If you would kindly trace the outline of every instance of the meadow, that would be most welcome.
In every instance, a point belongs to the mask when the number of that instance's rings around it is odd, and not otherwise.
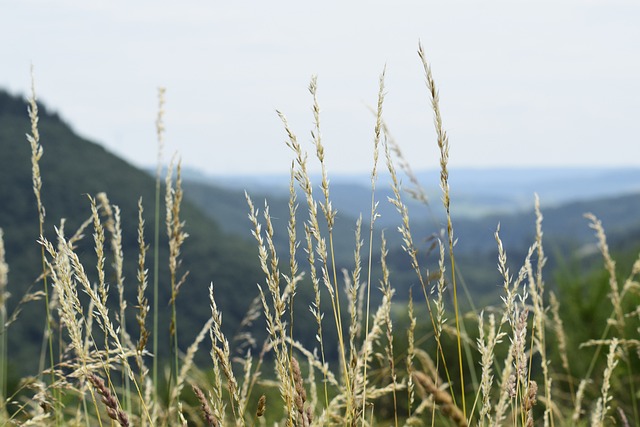
[[[211,314],[188,347],[181,346],[178,336],[185,330],[176,304],[191,278],[181,265],[185,246],[190,243],[181,211],[183,196],[180,162],[172,159],[163,178],[159,155],[154,210],[149,217],[140,200],[137,218],[121,218],[121,210],[103,193],[87,195],[90,216],[77,229],[69,230],[45,215],[40,159],[47,154],[40,140],[38,106],[33,88],[28,113],[31,125],[25,144],[30,144],[34,205],[38,217],[40,264],[31,266],[38,286],[22,296],[16,310],[7,310],[8,294],[23,295],[11,286],[0,227],[0,323],[4,325],[0,343],[0,418],[5,425],[80,426],[128,425],[157,426],[171,425],[222,426],[284,425],[288,426],[361,425],[501,426],[640,425],[638,385],[640,311],[638,307],[640,256],[620,268],[610,250],[602,223],[592,214],[584,213],[600,253],[597,261],[591,261],[592,290],[576,279],[563,288],[546,274],[543,212],[535,195],[535,237],[515,271],[502,244],[500,225],[495,223],[496,264],[501,280],[495,306],[477,307],[467,299],[456,261],[456,236],[449,185],[449,141],[440,109],[439,94],[422,45],[417,51],[423,70],[439,148],[441,200],[447,218],[443,228],[424,246],[425,236],[412,234],[407,197],[429,204],[399,144],[391,136],[384,118],[384,70],[379,79],[378,100],[373,113],[370,205],[361,207],[367,226],[360,220],[355,226],[352,268],[340,271],[335,262],[334,235],[337,214],[331,203],[331,187],[324,156],[317,82],[314,76],[308,88],[312,99],[313,125],[310,157],[282,112],[278,111],[292,155],[288,227],[288,253],[277,253],[269,204],[257,205],[247,193],[247,210],[258,255],[255,261],[264,277],[236,336],[226,336],[215,283],[202,295]],[[17,322],[29,322],[19,314],[22,304],[39,304],[46,314],[39,371],[14,385],[8,385],[8,337]],[[387,233],[399,233],[416,280],[407,300],[395,299],[394,272],[387,264]],[[122,221],[137,221],[138,253],[134,260],[124,258]],[[402,218],[395,231],[376,227],[381,203],[391,203]],[[136,300],[125,299],[123,264],[136,264]],[[381,201],[375,191],[380,173],[390,176],[394,196]],[[164,90],[160,90],[156,126],[160,153],[164,137]],[[160,280],[158,248],[163,233],[168,244],[167,276]],[[91,240],[97,263],[88,266],[77,249],[80,241]],[[600,295],[591,311],[577,310],[578,295]],[[160,282],[170,285],[168,307],[158,304]],[[322,179],[312,184],[309,161],[318,162]],[[158,321],[158,312],[167,309],[171,320],[166,330]],[[310,313],[303,338],[297,321]],[[197,353],[209,353],[207,364],[195,363]],[[157,357],[161,348],[170,349],[166,363]],[[406,176],[413,191],[405,191],[399,174]],[[55,229],[55,238],[44,232]]]

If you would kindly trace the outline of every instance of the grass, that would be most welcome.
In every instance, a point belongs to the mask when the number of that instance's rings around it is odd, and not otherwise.
[[[371,204],[368,208],[369,229],[364,243],[361,218],[356,225],[353,265],[351,271],[337,271],[333,242],[336,213],[333,207],[321,133],[317,78],[313,76],[309,87],[313,108],[312,144],[321,172],[319,202],[309,175],[308,156],[283,113],[279,112],[293,157],[291,169],[287,262],[277,253],[269,206],[257,207],[247,194],[248,210],[264,280],[243,324],[247,327],[263,316],[269,336],[259,345],[248,331],[232,340],[222,333],[222,312],[216,302],[214,284],[208,289],[211,315],[189,349],[178,348],[179,324],[175,304],[181,286],[188,282],[187,273],[180,272],[180,248],[189,242],[180,215],[182,196],[179,161],[175,179],[172,159],[165,182],[165,225],[170,247],[171,324],[166,340],[172,350],[166,382],[156,355],[163,336],[158,326],[158,259],[161,155],[158,159],[153,248],[153,296],[149,296],[144,212],[139,202],[138,223],[137,296],[130,309],[123,295],[121,213],[103,194],[89,196],[90,215],[82,227],[69,236],[62,221],[56,228],[56,242],[43,237],[44,213],[38,164],[43,152],[39,142],[37,109],[34,90],[30,105],[33,182],[42,251],[41,279],[47,312],[42,360],[50,359],[33,378],[26,378],[11,396],[6,381],[8,319],[6,309],[9,284],[0,228],[0,319],[4,325],[0,348],[1,420],[8,425],[173,425],[244,426],[276,424],[289,426],[332,425],[427,425],[536,426],[639,424],[637,382],[640,312],[637,303],[640,257],[622,283],[599,219],[587,214],[608,275],[609,300],[601,303],[609,313],[596,338],[574,345],[562,307],[572,302],[548,291],[544,270],[543,214],[536,196],[536,233],[520,269],[514,276],[496,224],[497,268],[502,280],[501,305],[462,312],[460,272],[455,258],[455,239],[449,183],[449,145],[432,72],[422,46],[417,50],[423,67],[440,153],[440,182],[447,223],[432,253],[415,243],[424,237],[413,235],[397,164],[414,186],[411,194],[429,205],[384,121],[385,71],[381,72],[372,138]],[[400,213],[399,233],[419,285],[420,299],[410,293],[409,301],[394,300],[393,275],[387,264],[388,247],[384,232],[376,227],[378,201],[376,191],[381,153],[395,194],[389,201]],[[296,292],[299,286],[313,287],[313,300],[301,302],[312,312],[317,348],[305,348],[294,334],[294,323],[298,321]],[[75,247],[87,227],[92,227],[97,265],[83,266]],[[109,249],[114,259],[118,310],[110,311],[109,299],[114,298],[105,280],[105,260]],[[196,366],[193,359],[207,336],[210,340],[210,366]],[[157,130],[161,154],[163,133],[164,89],[160,91]],[[327,356],[326,339],[328,332],[337,336],[337,361]],[[307,220],[299,220],[296,185],[303,194]],[[124,317],[134,309],[138,330],[127,330]],[[371,292],[377,282],[381,303],[373,307]],[[575,358],[591,357],[587,368],[578,370]],[[426,256],[436,258],[437,271],[426,270]],[[381,277],[374,276],[374,260],[379,260]],[[98,271],[95,281],[86,272],[90,267]],[[153,329],[146,329],[150,310],[153,317]],[[323,309],[326,297],[331,311],[326,318]],[[87,303],[80,302],[79,291],[90,297]],[[233,347],[242,345],[243,353],[237,357]]]

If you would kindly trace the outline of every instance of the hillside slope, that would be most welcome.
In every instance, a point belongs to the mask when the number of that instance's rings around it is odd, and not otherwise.
[[[40,106],[40,138],[44,153],[40,163],[42,179],[42,197],[46,212],[45,236],[52,238],[54,227],[65,217],[68,236],[91,214],[87,195],[95,196],[99,192],[106,192],[112,204],[118,205],[122,211],[123,239],[125,262],[125,285],[128,304],[127,318],[132,327],[135,322],[136,265],[137,261],[137,200],[142,197],[145,210],[147,243],[153,243],[155,180],[94,143],[79,137],[57,115]],[[180,339],[183,350],[190,343],[210,314],[207,287],[214,282],[218,303],[225,314],[224,322],[227,331],[233,333],[253,296],[257,294],[256,283],[263,280],[257,261],[257,251],[252,243],[229,235],[192,205],[185,201],[182,212],[189,236],[183,247],[181,272],[191,271],[178,299]],[[32,189],[30,147],[25,137],[30,128],[25,101],[0,91],[0,226],[4,231],[7,261],[10,267],[9,291],[12,295],[9,301],[10,311],[41,272],[40,249],[36,241],[39,233],[35,197]],[[44,322],[43,301],[28,303],[17,322],[9,330],[13,359],[27,355],[27,362],[35,362],[40,347]],[[169,299],[168,253],[162,212],[160,254],[160,313],[166,313]],[[88,272],[95,275],[95,258],[91,236],[94,231],[89,227],[79,249],[85,260]],[[159,339],[168,341],[167,321],[163,314]],[[107,280],[112,280],[111,256],[107,253]],[[149,141],[149,156],[154,157],[155,145]],[[112,301],[117,299],[115,285],[111,285]],[[152,255],[147,256],[147,267],[152,271]],[[147,297],[152,300],[151,277]],[[34,289],[43,288],[39,281]]]

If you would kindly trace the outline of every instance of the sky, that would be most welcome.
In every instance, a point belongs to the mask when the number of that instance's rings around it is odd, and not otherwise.
[[[177,151],[184,165],[213,174],[286,173],[294,156],[285,145],[286,134],[275,110],[283,111],[302,145],[311,151],[312,99],[307,88],[312,75],[317,75],[323,141],[329,173],[370,172],[373,159],[374,118],[369,109],[376,105],[379,76],[386,65],[384,119],[414,169],[435,168],[439,161],[431,110],[416,46],[421,40],[439,89],[443,122],[451,144],[450,167],[601,166],[640,166],[640,3],[609,1],[353,1],[227,1],[101,0],[89,1],[0,0],[0,87],[16,94],[29,94],[32,63],[38,99],[57,112],[82,136],[99,143],[139,167],[156,163],[157,87],[166,87],[165,160]],[[310,155],[310,168],[317,171],[318,165]]]

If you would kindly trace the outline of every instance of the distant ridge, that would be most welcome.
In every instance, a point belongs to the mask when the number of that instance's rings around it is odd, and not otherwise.
[[[494,234],[499,223],[504,246],[511,254],[513,260],[522,260],[535,237],[534,192],[539,191],[542,204],[544,241],[550,255],[549,269],[554,269],[560,255],[571,259],[573,252],[595,244],[593,233],[583,215],[591,211],[603,221],[612,248],[640,248],[640,169],[586,169],[554,169],[478,171],[472,170],[451,170],[452,212],[455,232],[457,261],[464,266],[476,292],[489,292],[499,279],[495,266],[497,249]],[[342,227],[334,236],[339,264],[349,268],[353,259],[354,232],[357,216],[363,214],[363,228],[367,229],[371,192],[369,184],[340,177],[330,178],[332,205],[339,212],[335,227]],[[245,236],[249,231],[246,219],[247,209],[242,189],[215,181],[196,180],[185,183],[187,197],[230,230]],[[399,299],[407,296],[401,292],[416,280],[411,274],[397,274],[409,269],[396,229],[401,219],[386,199],[392,192],[379,184],[376,197],[379,202],[375,237],[384,229],[394,268]],[[270,186],[254,177],[248,191],[256,203],[268,201],[276,230],[275,241],[282,253],[287,251],[287,217],[288,177],[284,176],[278,185]],[[406,196],[413,235],[420,245],[427,245],[430,237],[439,234],[445,225],[441,211],[440,193],[431,196],[431,210]],[[431,181],[438,183],[439,177],[434,171]],[[305,207],[300,212],[304,220]]]
[[[566,203],[640,192],[640,167],[538,167],[516,168],[501,167],[497,168],[452,168],[449,175],[452,197],[458,216],[475,217],[493,213],[506,213],[525,210],[533,206],[533,194],[538,193],[543,206],[558,206]],[[271,174],[210,175],[194,168],[185,168],[185,179],[195,183],[212,185],[229,190],[248,190],[252,192],[280,196],[288,190],[289,173]],[[339,200],[354,200],[354,194],[370,194],[370,175],[366,173],[356,174],[333,174],[329,176],[332,187],[332,194]],[[437,209],[441,195],[438,170],[416,171],[418,179]],[[387,170],[382,168],[379,172],[378,186],[382,201],[390,194]],[[353,216],[358,216],[361,210],[347,204],[340,210]],[[405,188],[410,186],[408,178],[401,176]],[[313,183],[319,183],[319,174],[311,177]],[[155,169],[148,168],[149,173],[155,173]]]

